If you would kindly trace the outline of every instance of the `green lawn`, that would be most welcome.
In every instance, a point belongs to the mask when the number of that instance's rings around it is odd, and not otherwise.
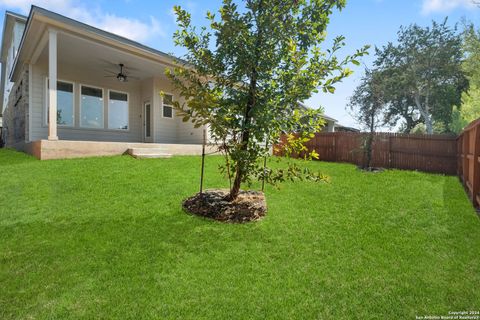
[[[0,149],[0,319],[98,319],[102,318],[139,319],[415,319],[415,315],[439,315],[454,311],[480,309],[480,222],[456,177],[393,170],[375,174],[363,173],[351,165],[317,162],[305,164],[331,175],[331,184],[291,183],[266,190],[269,212],[263,221],[244,225],[224,224],[184,214],[180,201],[198,190],[200,157],[177,157],[169,159],[136,160],[127,156],[41,162],[23,154]],[[222,158],[208,157],[206,163],[206,187],[227,186],[216,169]]]

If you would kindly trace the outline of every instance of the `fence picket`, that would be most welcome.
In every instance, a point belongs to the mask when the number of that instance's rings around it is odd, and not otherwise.
[[[457,175],[463,184],[469,197],[476,208],[480,208],[480,118],[468,125],[458,137],[447,135],[421,135],[386,133],[376,133],[373,141],[372,152],[372,166],[379,167],[414,170],[452,175]],[[319,160],[335,162],[346,162],[364,166],[365,159],[362,145],[367,133],[336,132],[334,133],[317,133],[313,139],[306,143],[308,150],[316,150],[319,155]],[[281,146],[286,140],[284,135],[281,144],[274,147],[274,154],[281,156]]]
[[[372,162],[372,166],[379,167],[415,170],[430,172],[441,173],[453,175],[457,173],[457,142],[455,136],[443,135],[417,135],[386,133],[376,133],[373,141]],[[320,156],[319,160],[337,162],[346,162],[360,165],[364,165],[365,159],[362,144],[367,134],[363,133],[336,132],[334,133],[317,133],[313,139],[306,143],[308,150],[315,150]]]
[[[475,207],[480,207],[480,197],[479,195],[480,189],[480,120],[479,118],[468,125],[458,137],[457,139],[458,157],[457,163],[458,167],[457,171],[460,179],[463,184],[468,195]]]

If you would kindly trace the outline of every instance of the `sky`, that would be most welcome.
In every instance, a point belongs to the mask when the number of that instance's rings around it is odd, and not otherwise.
[[[433,20],[441,21],[448,16],[449,24],[453,25],[465,18],[478,26],[480,15],[480,8],[470,0],[349,0],[343,11],[332,14],[328,30],[327,42],[340,34],[346,36],[346,45],[339,54],[339,58],[351,53],[367,44],[372,46],[369,56],[364,57],[360,66],[349,66],[355,73],[338,85],[334,94],[317,93],[304,103],[313,108],[324,107],[325,114],[338,120],[340,124],[360,128],[346,109],[349,99],[362,76],[364,65],[371,66],[374,59],[373,47],[380,47],[396,40],[396,34],[400,26],[415,23],[422,26],[429,26]],[[0,0],[0,11],[8,10],[27,15],[32,4],[39,6],[137,41],[154,48],[180,57],[184,51],[173,44],[172,35],[176,28],[173,6],[180,5],[192,13],[192,22],[196,25],[205,24],[205,14],[207,10],[214,12],[220,7],[222,0],[204,0],[200,1],[188,0],[86,0],[82,1],[66,0]],[[1,15],[0,22],[3,26],[4,14]]]

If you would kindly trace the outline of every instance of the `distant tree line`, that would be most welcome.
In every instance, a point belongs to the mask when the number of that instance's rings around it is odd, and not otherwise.
[[[380,126],[394,128],[403,133],[458,133],[470,122],[480,117],[480,32],[471,24],[465,23],[460,31],[457,24],[449,27],[446,19],[440,23],[433,21],[431,26],[423,27],[413,24],[407,27],[401,27],[397,34],[397,41],[375,49],[375,59],[372,68],[367,69],[359,85],[352,96],[348,107],[356,119],[366,130],[371,131]]]

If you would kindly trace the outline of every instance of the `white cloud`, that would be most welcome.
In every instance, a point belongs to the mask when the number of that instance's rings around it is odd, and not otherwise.
[[[41,7],[50,8],[56,8],[60,11],[64,11],[70,4],[70,0],[41,0],[37,1],[25,0],[1,0],[0,5],[11,9],[15,9],[19,10],[22,14],[28,14],[31,5],[34,4]]]
[[[93,22],[92,24],[102,29],[116,34],[121,35],[133,40],[141,41],[145,41],[154,36],[154,35],[158,35],[164,37],[165,33],[161,28],[159,23],[154,17],[150,16],[150,20],[149,23],[145,23],[138,20],[115,16],[116,15],[106,14],[102,18],[98,23]]]
[[[140,42],[144,42],[156,36],[165,38],[166,34],[159,23],[154,17],[150,17],[150,21],[141,21],[133,18],[121,17],[111,13],[105,12],[99,8],[88,8],[77,3],[77,1],[67,0],[0,0],[0,5],[8,9],[19,11],[24,14],[28,14],[32,4],[55,12],[96,27],[125,37]]]
[[[177,21],[176,20],[177,17],[176,16],[175,9],[174,11],[173,6],[169,11],[168,13],[172,20],[175,25],[176,25]]]
[[[461,8],[472,9],[476,7],[474,1],[470,0],[423,0],[422,9],[422,14],[429,14],[435,12],[440,12],[445,13],[453,10],[457,8]]]

